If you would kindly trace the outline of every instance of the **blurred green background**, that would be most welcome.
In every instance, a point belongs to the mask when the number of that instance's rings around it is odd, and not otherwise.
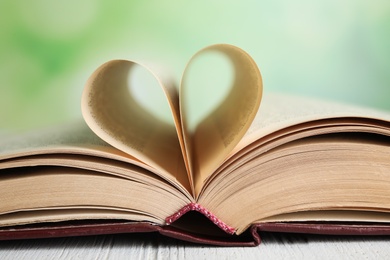
[[[237,45],[250,53],[258,64],[263,76],[265,91],[280,91],[331,98],[390,110],[390,1],[382,0],[256,1],[119,1],[73,0],[62,1],[40,0],[26,1],[18,0],[1,0],[0,8],[0,129],[11,130],[22,129],[55,123],[80,116],[80,98],[86,78],[102,63],[111,59],[140,59],[157,60],[169,67],[178,82],[184,67],[193,53],[209,44],[226,43]]]

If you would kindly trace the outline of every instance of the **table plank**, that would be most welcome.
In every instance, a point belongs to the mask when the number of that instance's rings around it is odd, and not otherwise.
[[[68,259],[72,258],[91,259],[182,259],[209,259],[216,256],[220,259],[238,259],[243,258],[248,259],[269,258],[310,259],[314,258],[341,259],[379,259],[390,258],[390,236],[376,237],[327,236],[313,235],[267,233],[262,236],[263,240],[261,246],[250,248],[235,247],[227,248],[199,245],[176,240],[155,234],[130,234],[64,238],[8,241],[0,241],[0,259]]]

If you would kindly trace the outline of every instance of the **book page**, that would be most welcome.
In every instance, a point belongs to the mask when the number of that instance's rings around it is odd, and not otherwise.
[[[198,202],[216,215],[229,226],[237,227],[242,224],[246,218],[252,215],[252,219],[238,229],[237,233],[244,231],[251,223],[260,222],[265,218],[273,222],[272,217],[287,213],[326,210],[357,210],[382,212],[390,209],[389,197],[390,193],[390,184],[389,180],[390,168],[389,158],[390,154],[389,136],[376,136],[356,132],[314,136],[287,143],[260,155],[252,158],[243,165],[226,174],[221,174],[213,179],[213,184],[203,193]],[[316,220],[324,220],[323,217]]]
[[[180,105],[184,135],[187,151],[191,160],[191,167],[195,182],[195,192],[198,194],[204,181],[220,164],[236,145],[248,129],[258,109],[262,94],[262,79],[260,73],[256,64],[249,55],[239,48],[229,45],[221,44],[207,47],[193,56],[186,69],[183,76],[180,95],[181,95]],[[209,52],[217,52],[223,54],[230,60],[233,67],[233,77],[229,94],[216,109],[197,126],[192,136],[188,131],[188,126],[186,120],[188,114],[186,108],[186,92],[188,85],[187,78],[188,72],[191,68],[191,61],[195,59],[200,55],[206,54]]]
[[[209,185],[213,187],[214,178],[235,168],[244,165],[255,157],[260,156],[270,150],[292,141],[310,136],[320,135],[332,133],[347,133],[355,132],[379,134],[386,136],[390,136],[390,114],[383,111],[330,101],[326,101],[308,97],[288,95],[279,93],[265,93],[258,112],[250,127],[242,139],[227,157],[218,169],[204,181],[203,190],[207,190]]]
[[[105,142],[93,133],[82,119],[47,128],[31,130],[30,132],[16,134],[12,134],[1,136],[0,143],[0,160],[35,154],[39,154],[49,151],[66,151],[74,153],[83,153],[88,154],[88,150],[109,154],[129,157],[128,155],[114,148]]]
[[[143,179],[147,176],[150,183],[156,179],[155,185],[164,185],[162,178],[189,198],[191,198],[188,188],[183,186],[175,180],[167,178],[155,169],[128,154],[113,147],[95,135],[82,119],[73,122],[42,129],[38,129],[23,134],[9,135],[0,139],[0,169],[15,168],[40,165],[57,166],[88,169],[97,172],[110,172],[111,174],[129,177],[139,179]]]
[[[258,112],[247,132],[230,154],[229,157],[233,155],[256,140],[274,132],[290,126],[306,122],[330,118],[364,118],[378,119],[390,122],[390,112],[376,110],[371,108],[363,107],[347,104],[315,98],[290,95],[279,93],[269,93],[265,92],[263,99]]]
[[[166,122],[157,117],[142,107],[129,89],[130,88],[128,79],[135,67],[140,65],[131,61],[119,60],[114,60],[104,64],[95,71],[87,82],[83,93],[82,102],[82,110],[84,118],[91,129],[102,139],[113,146],[158,170],[166,178],[172,180],[176,180],[189,189],[190,187],[184,162],[178,135],[175,125],[178,120],[177,103],[175,100],[175,91],[173,86],[163,84],[163,82],[156,78],[162,95],[164,94],[168,96],[168,100],[171,107],[174,118],[172,124]]]
[[[153,216],[160,224],[164,223],[166,216],[174,213],[177,209],[187,205],[190,201],[171,185],[154,185],[146,180],[143,182],[103,173],[97,173],[89,170],[67,167],[30,167],[22,169],[10,169],[2,171],[4,177],[0,183],[0,196],[2,200],[2,205],[0,209],[0,226],[14,224],[23,224],[21,219],[10,217],[16,213],[29,211],[37,213],[29,219],[27,223],[41,221],[49,221],[49,219],[39,219],[39,211],[71,210],[77,209],[84,210],[86,214],[91,210],[115,210],[119,213],[130,213],[128,218],[132,219],[132,213],[138,213],[142,216]],[[73,220],[69,216],[58,215],[57,221]],[[17,174],[18,178],[6,178]],[[99,218],[103,215],[97,215],[93,218]],[[2,218],[10,214],[9,218]]]

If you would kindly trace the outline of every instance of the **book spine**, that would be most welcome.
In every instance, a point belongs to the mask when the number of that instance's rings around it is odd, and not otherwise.
[[[179,211],[172,215],[166,218],[166,224],[169,225],[171,224],[190,211],[196,211],[204,215],[205,216],[213,223],[221,229],[227,233],[231,235],[235,233],[235,228],[231,227],[222,221],[209,211],[200,205],[196,203],[190,203],[179,210]]]

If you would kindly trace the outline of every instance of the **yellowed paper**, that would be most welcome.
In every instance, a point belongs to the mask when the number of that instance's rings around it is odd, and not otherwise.
[[[115,60],[104,64],[94,72],[86,84],[82,99],[82,110],[84,118],[91,129],[101,138],[113,146],[131,155],[161,172],[165,178],[177,180],[190,191],[190,186],[180,145],[177,131],[174,125],[169,124],[158,118],[143,108],[132,95],[129,90],[128,81],[128,77],[134,67],[140,65],[130,61],[119,60]],[[164,92],[168,97],[172,106],[175,121],[178,122],[176,109],[174,88],[164,86],[162,82],[157,79]]]
[[[180,104],[184,134],[187,152],[191,161],[191,167],[195,181],[195,190],[198,194],[204,181],[219,165],[232,150],[243,136],[251,124],[257,112],[262,96],[262,79],[260,73],[256,64],[248,54],[239,48],[231,45],[223,44],[210,46],[198,52],[189,62],[188,67],[191,67],[191,61],[202,55],[212,51],[221,53],[231,60],[234,68],[234,75],[230,92],[222,104],[197,126],[193,136],[189,135],[186,119],[188,115],[186,109],[186,100],[181,99]],[[180,92],[181,97],[185,96],[185,92],[187,87],[186,69],[183,76]]]
[[[343,121],[347,124],[346,118],[370,118],[390,121],[390,117],[389,113],[382,112],[377,110],[340,103],[331,101],[321,100],[311,97],[296,96],[278,93],[265,93],[263,100],[257,114],[254,119],[250,127],[238,144],[231,152],[229,158],[245,147],[265,136],[287,127],[307,122],[333,118],[344,118]]]

